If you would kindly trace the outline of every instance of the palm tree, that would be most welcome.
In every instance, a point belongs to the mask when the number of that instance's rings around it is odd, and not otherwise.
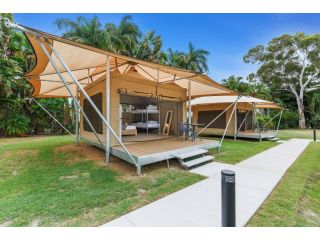
[[[129,51],[129,56],[134,57],[142,60],[146,60],[150,61],[157,62],[160,60],[162,53],[161,49],[162,47],[162,41],[161,36],[157,36],[155,35],[155,31],[151,31],[144,35],[136,44],[132,51]]]
[[[55,23],[60,31],[64,31],[63,32],[62,36],[71,40],[96,47],[106,49],[106,39],[105,32],[97,16],[95,16],[91,19],[87,19],[82,16],[78,16],[75,21],[68,19],[64,18],[56,19]]]
[[[115,24],[111,23],[106,24],[104,30],[107,43],[107,49],[114,52],[127,55],[130,55],[131,50],[133,49],[138,42],[138,40],[141,35],[141,34],[137,25],[131,22],[131,16],[124,16],[121,21],[119,25],[117,27]]]
[[[224,79],[222,80],[222,84],[226,87],[234,91],[236,91],[240,93],[241,94],[246,94],[248,91],[248,84],[244,82],[243,83],[243,78],[238,76],[232,75],[226,79]]]
[[[168,54],[163,55],[161,61],[162,63],[176,67],[192,71],[204,73],[208,71],[207,58],[209,54],[209,52],[205,50],[201,49],[195,49],[195,48],[191,42],[190,42],[188,48],[189,46],[188,52],[186,53],[179,51],[173,51],[172,49],[168,49]]]

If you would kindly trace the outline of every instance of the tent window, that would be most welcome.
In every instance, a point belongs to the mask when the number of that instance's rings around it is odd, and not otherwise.
[[[83,106],[84,111],[88,117],[96,132],[100,134],[104,133],[103,132],[103,126],[101,118],[98,115],[86,98],[84,101],[84,108]],[[99,93],[89,97],[91,98],[91,99],[102,114],[102,93]],[[84,130],[87,131],[92,132],[92,131],[87,121],[84,121]]]
[[[220,114],[221,114],[222,110],[215,110],[211,111],[199,111],[198,114],[198,123],[201,124],[206,124],[206,125]],[[208,128],[218,128],[222,129],[226,128],[226,113],[223,113],[215,122],[208,126]]]

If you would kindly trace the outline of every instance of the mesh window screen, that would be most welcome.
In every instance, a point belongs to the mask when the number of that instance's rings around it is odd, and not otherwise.
[[[97,133],[102,134],[103,132],[102,121],[101,119],[92,107],[89,102],[85,99],[83,108],[90,121],[94,128]],[[90,97],[91,99],[102,114],[102,93],[99,93]],[[84,130],[87,131],[92,132],[92,131],[88,123],[84,120]]]
[[[198,114],[198,124],[203,124],[207,125],[210,122],[220,114],[221,114],[222,110],[214,110],[210,111],[199,111]],[[226,128],[226,113],[223,113],[215,122],[208,126],[208,128],[218,128],[222,129]]]

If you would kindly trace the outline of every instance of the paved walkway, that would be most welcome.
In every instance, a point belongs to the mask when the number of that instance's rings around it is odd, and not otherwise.
[[[294,162],[311,141],[302,139],[292,139],[288,141],[270,149],[260,153],[236,165],[232,165],[214,162],[195,169],[190,171],[209,177],[208,178],[172,194],[125,215],[102,226],[119,226],[123,227],[128,226],[170,226],[174,227],[221,226],[221,198],[220,194],[221,190],[220,173],[222,169],[228,169],[236,171],[236,218],[237,226],[244,226],[272,191],[290,166]]]

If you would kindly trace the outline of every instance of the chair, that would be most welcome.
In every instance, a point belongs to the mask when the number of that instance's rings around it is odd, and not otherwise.
[[[191,126],[184,122],[179,122],[178,125],[178,136],[181,140],[181,136],[182,138],[185,134],[186,137],[191,130],[192,130]]]

